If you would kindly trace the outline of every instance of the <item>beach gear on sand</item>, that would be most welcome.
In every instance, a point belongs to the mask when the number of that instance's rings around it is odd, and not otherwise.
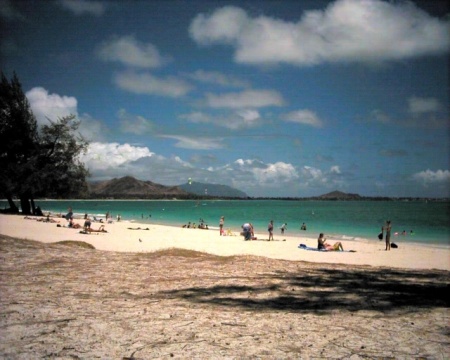
[[[328,250],[324,249],[319,249],[316,247],[310,247],[304,244],[299,244],[298,248],[305,250],[312,251],[316,251],[325,252]]]

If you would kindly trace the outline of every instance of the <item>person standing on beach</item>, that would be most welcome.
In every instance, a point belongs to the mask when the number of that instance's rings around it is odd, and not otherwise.
[[[281,228],[281,234],[285,234],[284,233],[287,228],[287,223],[285,223],[281,226],[280,230]]]
[[[221,216],[219,223],[220,235],[221,237],[223,234],[224,220],[224,216]]]
[[[386,224],[383,228],[383,231],[385,231],[385,238],[386,248],[385,250],[387,251],[391,249],[390,236],[391,238],[391,221],[389,220],[387,220]]]
[[[250,223],[246,223],[242,225],[244,240],[246,241],[251,240],[251,236],[252,226],[251,227]]]
[[[73,214],[72,207],[70,207],[68,208],[68,212],[64,217],[68,222],[73,216]]]
[[[271,220],[268,225],[269,239],[268,241],[274,240],[273,237],[273,220]]]

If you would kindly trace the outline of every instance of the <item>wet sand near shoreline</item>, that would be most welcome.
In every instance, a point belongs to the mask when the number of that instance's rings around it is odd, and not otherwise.
[[[0,240],[1,305],[0,328],[0,357],[14,359],[45,358],[94,358],[135,359],[166,358],[347,358],[351,359],[384,358],[407,359],[416,358],[445,359],[450,352],[448,298],[449,272],[442,270],[419,270],[281,260],[249,255],[219,256],[183,249],[169,249],[146,253],[102,251],[89,248],[86,243],[77,241],[51,244],[2,236]]]

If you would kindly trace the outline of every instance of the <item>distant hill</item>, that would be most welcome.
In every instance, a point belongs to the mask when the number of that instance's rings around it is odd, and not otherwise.
[[[248,198],[248,195],[245,193],[229,186],[216,184],[211,184],[196,182],[191,182],[177,186],[181,189],[189,193],[202,196],[208,196],[228,198]]]
[[[126,176],[121,178],[97,182],[90,182],[89,187],[90,197],[95,198],[131,198],[148,199],[171,198],[177,197],[184,198],[189,197],[189,194],[178,187],[174,186],[170,187],[154,183],[150,181],[142,181],[130,176]]]
[[[329,193],[316,197],[317,199],[328,200],[360,200],[361,196],[357,194],[346,193],[338,191],[334,191]]]

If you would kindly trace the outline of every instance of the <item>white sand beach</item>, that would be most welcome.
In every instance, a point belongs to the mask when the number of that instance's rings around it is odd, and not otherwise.
[[[107,233],[84,235],[78,230],[10,215],[0,215],[0,357],[11,359],[47,358],[160,359],[236,359],[254,358],[275,359],[290,358],[319,359],[344,358],[353,359],[382,358],[409,359],[414,358],[447,359],[449,351],[448,273],[450,256],[449,248],[399,243],[399,248],[385,251],[383,241],[343,241],[344,249],[357,252],[318,252],[298,249],[299,242],[314,247],[317,239],[275,235],[275,241],[267,242],[267,234],[256,234],[259,240],[245,242],[241,236],[220,236],[218,231],[122,222],[105,225]],[[96,251],[85,245],[92,244]]]
[[[427,269],[450,270],[450,247],[398,242],[395,240],[399,247],[386,252],[384,241],[372,240],[341,241],[345,250],[352,250],[356,252],[322,252],[302,250],[298,248],[299,243],[312,247],[316,247],[317,239],[274,234],[275,241],[269,243],[267,233],[254,233],[258,240],[246,241],[236,231],[234,236],[220,236],[218,230],[189,229],[185,228],[152,224],[143,224],[127,222],[114,222],[105,226],[107,233],[100,233],[82,234],[79,229],[63,227],[67,222],[63,219],[53,218],[61,224],[42,222],[20,216],[0,215],[0,234],[18,238],[50,243],[66,240],[83,241],[93,245],[97,250],[124,252],[151,252],[163,249],[177,248],[194,250],[222,256],[241,255],[251,255],[283,260],[354,265],[367,265],[379,267],[386,267],[410,269]],[[98,229],[101,223],[93,223],[92,228]],[[78,224],[83,225],[84,220],[75,220]],[[329,239],[329,243],[334,243],[334,239]]]

